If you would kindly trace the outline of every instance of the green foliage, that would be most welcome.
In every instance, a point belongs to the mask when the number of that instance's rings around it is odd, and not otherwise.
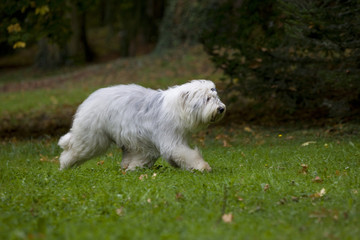
[[[165,12],[165,14],[160,26],[160,34],[156,49],[157,52],[161,52],[168,49],[175,48],[180,46],[198,44],[202,30],[207,27],[208,21],[207,14],[217,1],[218,0],[168,0]]]
[[[359,31],[360,22],[359,13],[359,1],[329,1],[325,0],[311,1],[270,1],[224,1],[219,3],[217,8],[209,12],[208,18],[210,19],[208,28],[204,30],[202,37],[203,44],[216,66],[224,70],[232,85],[231,89],[253,98],[260,103],[273,108],[284,114],[290,114],[302,112],[313,113],[312,117],[316,116],[327,117],[354,117],[359,111],[360,82],[358,81],[360,52]]]
[[[360,219],[359,186],[359,170],[360,142],[356,136],[342,136],[345,132],[337,136],[330,136],[322,131],[270,131],[253,128],[251,132],[237,131],[229,133],[223,128],[212,132],[204,139],[206,147],[202,148],[203,154],[213,168],[212,173],[188,172],[173,168],[161,160],[152,169],[123,173],[118,166],[122,154],[114,147],[105,155],[90,161],[79,168],[60,172],[57,161],[60,151],[55,140],[44,141],[2,142],[0,149],[0,239],[305,239],[323,239],[328,238],[357,239],[360,234],[358,224]],[[221,137],[226,136],[233,147],[223,147]],[[233,217],[230,223],[223,222],[222,215],[231,213]],[[308,141],[316,142],[305,146],[301,146]],[[217,135],[220,140],[214,140]]]
[[[0,5],[0,15],[2,19],[0,26],[0,30],[2,33],[0,38],[0,42],[7,42],[15,48],[24,47],[27,45],[19,44],[21,45],[15,43],[20,43],[31,44],[39,39],[46,37],[56,43],[62,45],[66,42],[70,35],[69,25],[70,23],[70,19],[66,18],[66,13],[69,9],[65,1],[50,1],[36,0],[32,1],[24,0],[19,1],[3,1]],[[17,28],[12,28],[16,24]]]

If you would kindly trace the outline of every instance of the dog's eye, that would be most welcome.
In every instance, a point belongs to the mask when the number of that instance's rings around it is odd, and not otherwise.
[[[211,91],[216,91],[216,88],[211,88]]]
[[[207,97],[207,102],[209,102],[211,98],[212,97]]]

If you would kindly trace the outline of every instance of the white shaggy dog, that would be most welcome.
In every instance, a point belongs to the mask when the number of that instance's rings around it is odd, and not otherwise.
[[[189,170],[195,169],[201,171],[206,170],[210,172],[211,168],[198,151],[190,148],[186,140],[188,134],[199,127],[205,126],[222,118],[225,112],[225,106],[218,98],[214,83],[208,80],[194,80],[188,83],[165,90],[153,90],[133,84],[129,85],[121,85],[100,89],[91,94],[79,107],[75,115],[71,130],[65,135],[61,137],[58,144],[64,150],[60,157],[60,170],[79,165],[93,157],[105,152],[111,143],[115,142],[123,151],[123,156],[121,167],[128,170],[133,170],[139,167],[151,167],[161,155],[166,160],[173,166]]]

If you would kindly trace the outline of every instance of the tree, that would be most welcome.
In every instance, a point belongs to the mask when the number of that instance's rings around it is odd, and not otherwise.
[[[161,23],[159,41],[157,42],[156,51],[159,52],[184,45],[191,45],[198,44],[201,36],[201,33],[208,23],[208,11],[214,8],[219,0],[168,0],[166,6],[164,18]]]
[[[14,49],[26,47],[27,44],[31,44],[42,38],[46,37],[55,43],[61,45],[65,43],[70,35],[69,26],[70,21],[64,17],[68,9],[64,2],[59,0],[57,1],[31,1],[22,0],[18,1],[5,1],[0,4],[0,13],[2,20],[0,27],[1,33],[0,42],[6,42],[11,45]]]
[[[152,49],[155,45],[158,39],[159,30],[158,32],[160,23],[163,17],[165,5],[165,0],[151,0],[147,1],[139,0],[121,0],[119,12],[120,18],[119,20],[120,24],[120,51],[122,56],[134,56],[140,53],[149,52],[149,48]]]
[[[88,1],[79,0],[71,2],[71,10],[70,14],[71,24],[71,30],[72,34],[71,35],[70,40],[67,46],[68,56],[75,62],[91,62],[94,58],[94,54],[90,47],[87,39],[86,12],[94,3],[94,1]]]
[[[306,112],[313,116],[318,115],[322,116],[339,117],[354,116],[359,109],[360,86],[358,81],[359,63],[359,28],[360,24],[359,11],[359,1],[311,0],[280,1],[270,0],[263,1],[245,0],[243,1],[220,1],[216,7],[208,13],[209,24],[202,34],[203,45],[217,67],[222,69],[229,80],[230,85],[229,89],[238,91],[245,95],[256,99],[258,103],[265,104],[285,115],[302,112]]]
[[[138,54],[148,53],[155,47],[158,37],[158,33],[159,25],[163,16],[165,5],[165,0],[150,0],[146,1],[138,0],[93,0],[89,1],[85,0],[66,1],[56,0],[51,1],[37,0],[32,1],[26,0],[18,1],[7,1],[0,3],[0,13],[3,20],[0,24],[0,31],[3,33],[0,38],[0,48],[7,49],[3,53],[9,50],[3,43],[8,43],[15,49],[32,45],[38,42],[37,66],[44,68],[66,63],[88,62],[94,60],[95,53],[90,46],[91,44],[88,38],[88,31],[101,27],[109,26],[111,37],[118,36],[119,40],[119,51],[122,56],[134,56]]]

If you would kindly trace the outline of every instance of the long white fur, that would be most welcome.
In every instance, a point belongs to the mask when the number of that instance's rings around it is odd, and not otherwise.
[[[66,169],[80,164],[106,151],[110,144],[114,142],[123,149],[123,156],[121,167],[128,170],[133,170],[139,167],[151,167],[161,155],[166,160],[173,166],[189,170],[195,169],[202,171],[211,169],[208,163],[204,161],[198,150],[189,148],[186,140],[189,133],[201,127],[205,127],[210,123],[220,120],[225,112],[225,106],[218,98],[214,83],[208,80],[194,80],[190,82],[164,90],[156,90],[145,88],[135,84],[127,85],[119,85],[100,89],[91,94],[79,107],[75,115],[72,127],[68,133],[61,137],[58,144],[63,150],[60,159],[60,169]]]

